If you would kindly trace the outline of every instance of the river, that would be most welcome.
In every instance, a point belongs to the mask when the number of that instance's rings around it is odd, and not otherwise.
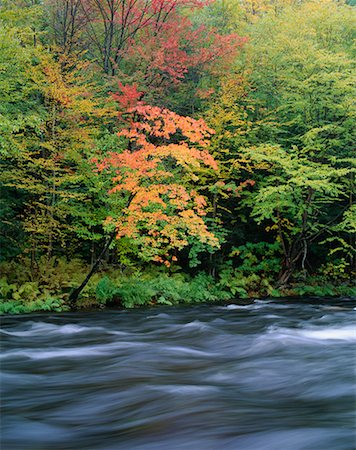
[[[273,300],[256,301],[249,305],[209,305],[147,308],[134,310],[109,310],[98,312],[10,316],[2,319],[1,389],[2,393],[1,450],[285,450],[351,450],[355,448],[355,304],[350,300],[334,301],[320,299],[311,301]]]

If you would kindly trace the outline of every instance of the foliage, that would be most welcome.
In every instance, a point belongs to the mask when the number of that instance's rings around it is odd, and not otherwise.
[[[100,301],[98,302],[106,304],[105,303],[112,300],[115,294],[116,294],[116,290],[115,286],[109,277],[105,276],[99,282],[96,287],[96,298]]]
[[[346,285],[338,285],[336,286],[332,284],[320,284],[320,280],[314,280],[318,284],[308,285],[296,285],[292,290],[286,291],[287,295],[302,296],[328,297],[348,297],[353,298],[356,294],[356,288],[352,286]]]
[[[51,311],[56,312],[68,311],[69,307],[64,304],[63,300],[49,297],[45,299],[38,299],[30,302],[18,300],[16,301],[0,301],[0,314],[22,314],[26,313]]]
[[[98,271],[88,282],[76,306],[80,308],[188,303],[225,300],[241,297],[304,295],[351,295],[355,276],[355,160],[353,152],[355,137],[355,74],[354,42],[356,17],[354,3],[334,0],[246,0],[239,2],[232,0],[47,0],[41,1],[5,0],[0,3],[0,227],[1,311],[10,313],[43,310],[66,310],[69,296],[92,269]]]
[[[202,8],[206,2],[201,0],[154,0],[150,1],[140,0],[128,2],[124,0],[111,0],[105,1],[87,0],[83,1],[73,0],[60,1],[51,0],[48,6],[53,25],[53,37],[64,53],[79,52],[85,49],[93,60],[102,68],[105,73],[112,76],[123,73],[128,77],[134,72],[145,84],[155,88],[180,81],[191,67],[202,66],[221,59],[221,56],[231,53],[242,43],[235,33],[222,36],[215,30],[208,29],[204,26],[194,27],[189,17],[189,10]]]
[[[38,282],[26,282],[20,285],[13,284],[9,284],[5,278],[0,278],[0,314],[19,314],[40,311],[54,311],[58,312],[67,310],[69,309],[62,298],[55,298],[51,297],[50,293],[47,289],[42,290],[39,286]]]
[[[279,242],[267,243],[269,242],[260,242],[256,243],[248,242],[246,244],[233,249],[229,256],[239,261],[236,264],[239,270],[245,274],[256,273],[262,274],[266,277],[272,279],[276,276],[280,265],[281,253],[281,246]]]
[[[115,283],[107,278],[102,279],[97,286],[97,296],[99,300],[103,300],[119,304],[126,308],[131,308],[136,306],[161,304],[172,305],[182,303],[194,303],[226,300],[231,298],[230,294],[222,289],[218,288],[213,278],[203,273],[201,273],[192,278],[186,277],[181,274],[176,274],[170,275],[164,273],[158,274],[152,274],[148,273],[127,277],[123,277],[116,281],[118,287],[114,288]]]
[[[244,153],[249,157],[248,163],[257,170],[265,170],[270,174],[267,183],[260,181],[254,194],[245,201],[251,207],[252,213],[258,224],[265,223],[267,231],[275,232],[284,254],[283,265],[286,271],[281,276],[281,281],[286,282],[297,264],[301,261],[302,268],[305,269],[305,262],[310,244],[328,231],[330,226],[338,217],[331,219],[327,207],[343,200],[345,188],[342,181],[353,172],[350,168],[336,168],[328,164],[316,163],[299,154],[296,150],[291,154],[280,148],[271,146],[247,148]]]
[[[218,242],[214,235],[209,232],[202,218],[205,214],[206,201],[203,196],[199,195],[192,182],[199,180],[197,173],[205,166],[213,170],[217,170],[217,165],[205,148],[208,144],[208,140],[213,131],[207,127],[204,121],[181,116],[169,110],[147,105],[137,99],[141,96],[135,86],[126,86],[120,85],[122,93],[116,97],[128,118],[123,119],[129,125],[117,134],[128,139],[127,149],[121,152],[110,153],[104,160],[96,162],[99,171],[114,169],[114,186],[109,193],[127,197],[127,206],[115,217],[108,217],[107,223],[114,226],[117,232],[117,237],[127,237],[135,239],[141,250],[141,254],[144,259],[165,262],[169,267],[168,255],[173,251],[183,249],[188,243],[188,235],[211,247],[216,247]],[[177,259],[173,254],[172,261]]]
[[[301,268],[305,274],[318,268],[318,262],[328,254],[348,258],[348,274],[354,270],[354,237],[348,224],[353,210],[354,176],[352,149],[355,139],[353,126],[355,110],[350,100],[354,95],[354,64],[350,44],[355,22],[354,10],[340,2],[326,1],[320,2],[276,2],[273,8],[270,2],[254,2],[254,16],[253,20],[242,12],[247,5],[237,7],[231,19],[237,23],[245,22],[245,29],[250,38],[238,60],[233,73],[225,77],[217,95],[208,112],[209,122],[217,131],[213,144],[213,156],[229,169],[223,173],[225,181],[238,183],[250,178],[254,184],[252,188],[241,191],[241,200],[238,205],[228,198],[218,198],[217,208],[224,226],[229,232],[226,246],[228,251],[242,244],[246,239],[251,242],[269,240],[273,239],[280,244],[284,255],[277,267],[279,284],[289,283]],[[232,3],[225,1],[221,8],[234,9]],[[239,224],[229,230],[231,223]],[[227,25],[232,26],[226,15]]]

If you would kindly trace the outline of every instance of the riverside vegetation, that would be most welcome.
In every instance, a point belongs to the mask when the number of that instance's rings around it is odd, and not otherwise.
[[[114,305],[128,308],[145,305],[224,301],[241,298],[300,296],[354,296],[356,209],[354,203],[355,82],[354,51],[356,16],[353,2],[330,0],[245,0],[149,0],[5,0],[0,5],[0,245],[1,249],[0,312],[7,313],[93,308]]]

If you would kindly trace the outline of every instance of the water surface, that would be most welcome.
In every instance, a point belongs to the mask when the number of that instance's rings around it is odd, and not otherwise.
[[[313,302],[273,301],[256,301],[250,305],[159,307],[136,310],[112,310],[103,312],[29,315],[2,319],[1,391],[2,395],[1,450],[8,450],[221,450],[351,450],[355,448],[355,305],[349,300],[334,302],[322,299]]]

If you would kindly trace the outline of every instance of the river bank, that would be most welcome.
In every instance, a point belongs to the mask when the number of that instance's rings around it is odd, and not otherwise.
[[[83,271],[73,272],[55,270],[38,274],[36,279],[16,277],[9,275],[0,279],[0,314],[18,314],[45,311],[62,312],[60,311],[103,309],[108,307],[123,308],[132,308],[148,306],[211,303],[251,302],[255,299],[274,298],[279,299],[319,297],[340,298],[356,297],[356,288],[349,282],[334,283],[316,276],[302,279],[284,286],[277,287],[277,282],[270,277],[258,273],[247,275],[242,272],[221,271],[216,278],[202,271],[193,276],[182,272],[168,273],[161,271],[139,271],[127,274],[112,270],[95,274],[75,304],[71,304],[69,300],[70,292],[76,287],[83,276]]]

